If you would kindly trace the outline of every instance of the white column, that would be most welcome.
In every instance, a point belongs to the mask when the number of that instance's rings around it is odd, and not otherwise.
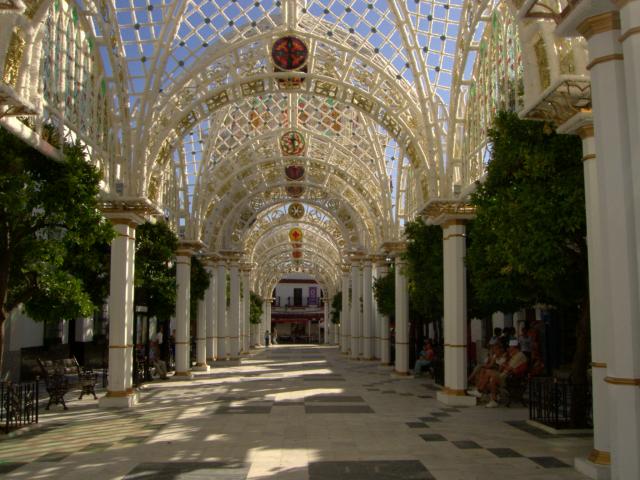
[[[605,381],[608,385],[608,415],[610,453],[595,446],[604,437],[594,438],[594,447],[587,461],[577,459],[575,465],[578,470],[594,478],[640,478],[640,460],[637,453],[640,448],[640,358],[637,347],[640,342],[638,283],[637,221],[639,212],[634,210],[634,196],[638,198],[638,192],[634,192],[634,183],[640,170],[633,164],[630,146],[637,140],[638,130],[631,130],[635,113],[627,113],[637,105],[633,90],[638,86],[626,84],[625,75],[630,73],[626,62],[637,60],[626,56],[629,51],[633,58],[634,50],[627,43],[634,35],[628,33],[627,27],[636,22],[638,18],[626,25],[621,37],[620,17],[611,4],[591,1],[584,3],[591,8],[578,10],[560,25],[565,32],[578,21],[577,31],[587,39],[590,64],[586,67],[590,71],[595,134],[595,148],[597,161],[603,168],[597,167],[598,209],[600,213],[600,238],[601,270],[596,273],[605,286],[599,315],[606,321],[607,356]],[[636,1],[620,2],[625,14],[637,8]],[[587,18],[578,18],[582,12],[597,13],[596,7],[605,13]],[[602,374],[596,366],[593,370],[595,383]],[[594,405],[594,415],[598,413],[598,407]]]
[[[444,356],[445,378],[444,387],[437,395],[438,400],[443,403],[451,405],[475,405],[477,398],[466,395],[467,370],[467,309],[465,257],[466,253],[466,230],[463,221],[455,220],[449,220],[442,226],[443,230],[444,323]]]
[[[206,347],[207,355],[206,360],[208,364],[214,361],[216,357],[217,343],[217,335],[216,314],[217,310],[216,301],[216,270],[214,266],[209,264],[205,267],[210,279],[210,283],[208,288],[205,293],[206,313],[206,320],[207,324],[206,335]]]
[[[389,333],[389,319],[387,315],[384,315],[378,311],[380,322],[379,346],[380,352],[380,363],[386,366],[391,364],[390,356]],[[377,267],[378,279],[388,275],[388,265],[384,262],[380,262]],[[377,311],[377,304],[376,309]]]
[[[492,315],[492,326],[495,330],[495,328],[499,328],[504,329],[505,325],[505,316],[503,312],[494,312]]]
[[[109,371],[107,393],[99,402],[100,407],[131,407],[137,403],[137,393],[131,388],[133,345],[132,338],[134,314],[133,307],[133,276],[135,265],[135,227],[133,223],[122,221],[113,220],[116,236],[111,243],[110,277],[109,316]]]
[[[180,377],[190,377],[190,334],[189,330],[190,324],[190,285],[191,251],[187,249],[181,250],[176,251],[176,284],[177,292],[175,317],[176,321],[175,348],[175,357],[176,369],[175,376]]]
[[[240,299],[240,284],[239,267],[237,262],[231,262],[229,270],[230,272],[230,303],[228,323],[229,355],[230,359],[238,359],[240,352],[240,343],[239,339],[240,329],[239,317]]]
[[[270,332],[270,342],[272,345],[271,334],[272,329],[271,318],[271,308],[273,300],[273,299],[270,298],[265,301],[265,308],[266,312],[265,316],[266,324],[266,330]]]
[[[243,324],[242,333],[243,333],[242,340],[242,353],[249,353],[250,348],[249,344],[250,318],[250,274],[249,270],[242,270],[242,290],[243,296],[242,301],[243,305],[242,314],[242,326]]]
[[[638,273],[637,230],[640,226],[635,224],[639,212],[634,210],[634,181],[638,168],[632,165],[630,143],[636,141],[639,131],[629,131],[629,120],[633,121],[637,114],[627,112],[635,107],[634,86],[627,93],[622,47],[633,56],[637,39],[627,38],[620,44],[621,31],[617,12],[611,12],[584,20],[578,29],[588,40],[596,146],[596,155],[605,168],[598,169],[598,189],[601,214],[603,263],[602,277],[608,288],[603,313],[608,322],[609,352],[605,381],[609,384],[609,413],[611,460],[611,476],[615,479],[640,478],[640,390],[638,386],[640,382],[640,333],[638,295]],[[638,7],[630,1],[625,10],[625,15]],[[626,68],[631,79],[635,76],[632,66]],[[636,63],[637,59],[624,57],[625,61]]]
[[[612,474],[621,478],[640,478],[640,399],[640,321],[637,305],[635,313],[618,319],[614,327],[614,341],[615,347],[608,371],[611,398],[616,399],[611,407],[617,413],[611,425],[616,432],[616,438],[612,442],[614,448],[612,452]],[[635,299],[640,298],[639,284],[640,270],[640,253],[637,248],[640,243],[640,0],[630,0],[623,2],[619,0],[621,21],[620,40],[623,49],[626,90],[624,101],[628,104],[627,112],[628,134],[630,146],[630,160],[632,172],[632,189],[635,212],[635,248],[633,252],[636,260],[635,290]]]
[[[587,233],[589,289],[592,372],[593,445],[593,449],[586,458],[576,458],[575,463],[578,470],[594,478],[610,478],[610,448],[608,386],[605,381],[607,364],[609,327],[604,307],[607,295],[607,286],[601,273],[605,267],[603,256],[602,239],[603,233],[601,229],[602,222],[599,202],[598,171],[601,167],[596,160],[596,150],[593,124],[590,118],[582,119],[579,113],[577,124],[567,130],[578,133],[582,139]],[[572,123],[572,119],[564,125]],[[565,130],[563,125],[559,130]]]
[[[347,355],[350,351],[351,343],[350,334],[350,320],[349,283],[349,272],[346,267],[343,267],[342,274],[342,296],[341,325],[341,352]]]
[[[324,306],[324,333],[322,343],[326,344],[330,344],[329,335],[329,325],[331,324],[330,315],[330,311],[329,306],[330,300],[328,296],[326,296]]]
[[[216,302],[217,312],[216,316],[217,330],[217,345],[216,360],[226,360],[228,356],[229,352],[227,345],[227,339],[228,335],[227,330],[226,307],[226,288],[227,282],[225,262],[220,261],[216,268]]]
[[[361,333],[360,326],[360,289],[361,283],[360,268],[358,264],[353,264],[351,267],[351,313],[351,358],[356,359],[360,358]]]
[[[395,259],[395,373],[402,375],[408,375],[409,371],[409,336],[408,313],[409,308],[408,289],[407,279],[404,273],[405,262],[399,253]]]
[[[366,260],[362,270],[362,276],[363,280],[362,285],[363,313],[363,319],[362,323],[363,327],[363,344],[362,348],[363,358],[366,360],[371,360],[374,358],[373,347],[374,340],[373,335],[374,330],[373,325],[374,320],[373,315],[373,296],[372,273],[372,267],[371,260]]]
[[[379,276],[379,272],[377,264],[374,267],[372,282],[372,309],[373,335],[373,358],[376,360],[380,360],[380,350],[381,320],[376,301],[375,296],[373,293],[373,285],[375,281]]]
[[[207,308],[206,299],[198,300],[197,313],[196,351],[196,366],[191,370],[196,371],[209,371],[209,367],[207,363]]]

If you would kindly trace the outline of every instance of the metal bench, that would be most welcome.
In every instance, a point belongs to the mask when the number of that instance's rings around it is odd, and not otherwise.
[[[37,360],[40,367],[47,391],[50,397],[49,402],[46,408],[48,410],[51,404],[62,404],[64,409],[67,409],[64,399],[64,395],[68,392],[71,387],[76,387],[80,389],[80,394],[79,399],[83,398],[84,394],[92,394],[95,400],[97,397],[95,389],[98,379],[98,374],[91,369],[80,366],[75,357],[56,360]]]

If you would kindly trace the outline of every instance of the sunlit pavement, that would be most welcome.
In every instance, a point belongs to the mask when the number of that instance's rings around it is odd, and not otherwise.
[[[57,405],[41,415],[40,425],[23,435],[0,440],[0,477],[21,479],[204,479],[223,480],[262,479],[357,480],[408,479],[585,479],[571,467],[574,457],[587,455],[592,441],[588,434],[557,438],[526,427],[528,411],[523,408],[450,408],[435,401],[436,388],[431,380],[396,377],[375,362],[347,360],[335,347],[282,345],[254,352],[239,363],[218,363],[209,374],[197,374],[193,381],[152,382],[141,391],[139,406],[129,411],[101,410],[94,399],[69,400],[67,412]]]

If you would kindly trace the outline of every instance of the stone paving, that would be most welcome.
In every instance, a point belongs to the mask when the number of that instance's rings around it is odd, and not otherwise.
[[[333,346],[278,346],[254,353],[240,362],[218,364],[209,374],[199,374],[191,381],[151,382],[142,392],[139,406],[129,411],[99,410],[95,400],[70,400],[68,412],[56,406],[41,416],[41,424],[25,434],[0,440],[0,477],[11,479],[158,479],[205,480],[285,479],[294,480],[355,480],[436,479],[440,480],[561,479],[584,479],[571,467],[574,456],[585,456],[591,448],[591,437],[582,435],[556,437],[536,430],[526,424],[526,408],[451,408],[435,401],[436,388],[431,380],[395,377],[389,369],[372,362],[346,360]]]

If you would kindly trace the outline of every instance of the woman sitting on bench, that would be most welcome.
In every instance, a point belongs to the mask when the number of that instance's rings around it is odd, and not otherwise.
[[[421,373],[422,369],[425,367],[429,368],[435,358],[435,352],[431,343],[430,340],[425,340],[423,348],[420,353],[419,357],[416,361],[414,368],[414,377],[418,377]]]

